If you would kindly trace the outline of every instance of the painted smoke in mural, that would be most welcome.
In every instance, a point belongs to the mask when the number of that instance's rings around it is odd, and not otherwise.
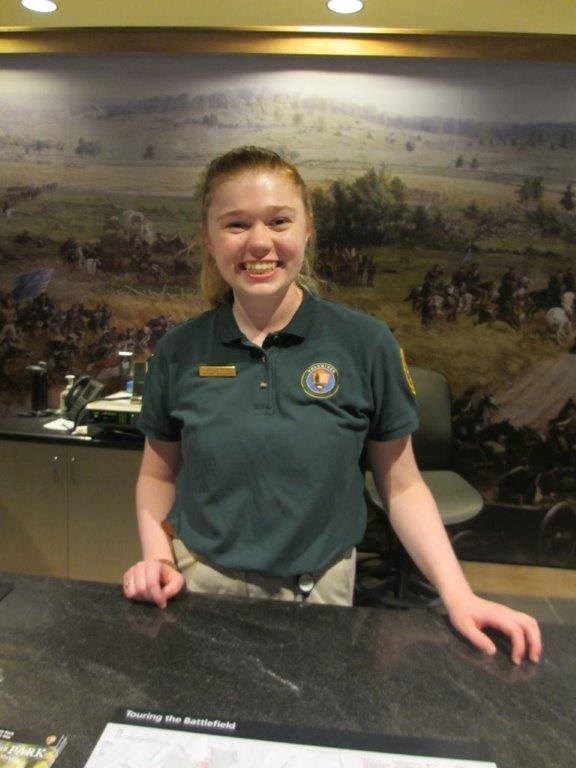
[[[201,170],[211,156],[239,144],[254,143],[280,150],[299,166],[313,191],[317,231],[316,267],[325,294],[388,320],[411,362],[445,371],[455,394],[454,420],[458,466],[494,503],[541,510],[576,495],[576,359],[574,343],[574,310],[576,234],[576,70],[572,65],[365,60],[343,61],[281,57],[120,56],[116,57],[3,57],[0,75],[0,407],[5,414],[23,408],[28,364],[47,360],[54,404],[67,372],[89,372],[106,380],[115,370],[118,349],[131,349],[137,359],[147,357],[168,326],[203,310],[198,288],[200,249],[196,234],[198,211],[194,191]],[[560,541],[558,545],[564,564],[574,564],[573,544]]]

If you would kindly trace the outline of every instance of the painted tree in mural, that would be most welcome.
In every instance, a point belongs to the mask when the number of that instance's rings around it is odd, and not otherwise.
[[[397,235],[398,228],[407,210],[405,202],[405,186],[399,178],[392,178],[383,167],[379,170],[372,168],[355,180],[350,187],[350,193],[354,234],[359,245],[382,245],[388,242]]]
[[[529,177],[525,178],[517,192],[518,198],[521,203],[525,205],[531,202],[537,202],[542,199],[544,191],[543,179],[540,175],[536,177]]]
[[[353,226],[348,185],[336,181],[331,186],[332,203],[333,207],[333,229],[331,233],[331,240],[335,247],[348,247],[352,242],[352,232]]]
[[[440,209],[429,212],[424,205],[410,206],[407,201],[407,187],[399,177],[392,177],[385,168],[372,168],[349,184],[339,181],[333,182],[328,191],[318,188],[313,190],[312,198],[314,209],[319,249],[381,247],[393,243],[427,246],[451,245],[463,246],[464,233],[449,233]]]
[[[312,194],[319,247],[381,246],[389,242],[398,235],[408,210],[405,199],[406,187],[398,177],[391,177],[385,169],[370,168],[367,172],[350,183],[339,181],[333,182],[328,192],[316,187]]]
[[[93,157],[101,153],[101,145],[99,141],[85,140],[84,138],[80,138],[76,147],[75,153],[79,155],[87,155]]]

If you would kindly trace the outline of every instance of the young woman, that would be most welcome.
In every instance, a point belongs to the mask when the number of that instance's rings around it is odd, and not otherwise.
[[[489,626],[509,636],[515,664],[526,656],[537,662],[541,652],[539,629],[533,618],[473,595],[448,540],[435,503],[416,466],[409,436],[417,427],[413,390],[399,349],[385,323],[319,297],[311,290],[306,250],[313,233],[312,211],[306,187],[297,169],[269,150],[246,146],[214,159],[208,168],[202,190],[202,223],[205,252],[202,274],[202,288],[212,310],[169,331],[159,343],[147,376],[140,425],[147,438],[135,496],[143,558],[124,575],[124,592],[129,599],[155,602],[161,608],[183,588],[203,592],[352,605],[356,545],[362,538],[365,525],[361,455],[365,452],[395,531],[420,569],[438,589],[454,626],[477,647],[492,655],[496,646],[482,630]]]

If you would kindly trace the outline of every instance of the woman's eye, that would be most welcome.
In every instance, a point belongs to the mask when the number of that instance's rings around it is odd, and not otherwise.
[[[277,228],[280,228],[286,226],[290,223],[290,219],[287,217],[278,217],[273,220],[272,225],[273,226]]]
[[[240,231],[244,230],[247,226],[244,222],[240,221],[231,221],[226,224],[226,228],[227,230],[236,231]]]

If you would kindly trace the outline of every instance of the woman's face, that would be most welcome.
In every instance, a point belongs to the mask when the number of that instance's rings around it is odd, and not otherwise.
[[[312,232],[300,192],[289,176],[279,171],[255,169],[224,180],[216,186],[207,213],[205,244],[223,278],[237,295],[241,294],[243,298],[272,296],[285,293],[294,282],[301,268],[307,240]]]

